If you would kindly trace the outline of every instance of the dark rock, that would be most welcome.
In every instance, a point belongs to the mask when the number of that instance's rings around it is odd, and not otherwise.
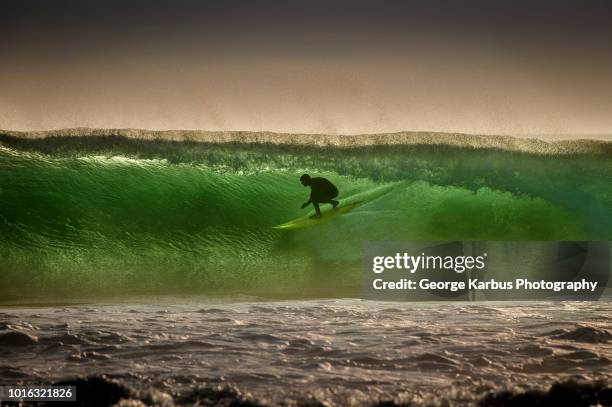
[[[548,391],[535,390],[519,393],[508,391],[490,394],[480,401],[478,407],[516,407],[531,406],[554,407],[560,406],[585,407],[596,405],[607,406],[612,406],[612,387],[606,383],[600,382],[580,382],[572,380],[553,384]]]
[[[69,402],[70,406],[77,407],[83,406],[100,407],[112,406],[122,399],[127,399],[132,395],[132,391],[128,388],[117,382],[103,376],[101,377],[92,377],[84,379],[82,378],[57,382],[52,385],[57,386],[76,386],[76,402]],[[43,405],[48,406],[59,405],[59,403],[48,402]]]

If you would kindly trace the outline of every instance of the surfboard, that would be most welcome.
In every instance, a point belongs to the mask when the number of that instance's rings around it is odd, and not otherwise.
[[[321,218],[311,218],[315,211],[312,211],[307,215],[279,225],[271,227],[274,229],[287,230],[295,230],[318,225],[326,223],[333,219],[348,213],[358,207],[368,203],[390,192],[393,188],[393,184],[389,184],[351,196],[340,202],[339,206],[334,209],[321,210]],[[326,203],[322,205],[328,206]]]
[[[299,229],[322,224],[351,211],[366,202],[363,201],[359,201],[340,205],[334,209],[329,209],[321,212],[321,218],[311,218],[312,214],[272,227],[275,229],[290,230]]]

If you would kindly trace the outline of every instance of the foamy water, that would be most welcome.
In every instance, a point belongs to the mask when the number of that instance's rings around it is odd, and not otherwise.
[[[222,393],[229,397],[239,397],[263,404],[291,404],[311,400],[330,405],[370,405],[381,400],[410,401],[427,405],[444,401],[459,405],[475,403],[488,393],[510,388],[515,390],[541,388],[571,378],[589,382],[612,379],[612,302],[436,303],[386,303],[352,300],[326,300],[261,303],[214,303],[183,300],[183,305],[117,304],[37,308],[0,308],[0,383],[5,384],[30,383],[47,384],[69,379],[106,375],[105,381],[117,383],[134,394],[153,393],[166,404],[194,404],[194,397],[204,397],[201,389],[228,386],[241,393]]]

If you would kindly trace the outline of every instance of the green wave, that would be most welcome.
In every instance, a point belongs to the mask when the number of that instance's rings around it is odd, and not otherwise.
[[[143,293],[228,292],[334,296],[354,295],[360,282],[361,243],[365,240],[612,240],[612,160],[606,155],[585,154],[546,156],[492,149],[478,150],[448,146],[371,146],[355,148],[312,147],[301,145],[219,144],[135,140],[119,137],[57,138],[30,141],[2,135],[0,141],[0,293],[4,296],[81,296]],[[386,187],[390,192],[322,226],[293,231],[277,231],[271,227],[306,214],[300,207],[309,193],[297,180],[303,172],[327,177],[339,187],[341,200]]]

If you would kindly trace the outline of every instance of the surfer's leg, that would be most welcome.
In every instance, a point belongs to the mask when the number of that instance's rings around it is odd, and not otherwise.
[[[339,202],[331,198],[334,198],[332,197],[323,201],[319,201],[319,203],[328,203],[332,205],[334,209],[336,208],[339,203]]]
[[[321,217],[320,207],[319,206],[319,202],[312,202],[313,205],[315,209],[315,213],[314,217],[319,218]]]

